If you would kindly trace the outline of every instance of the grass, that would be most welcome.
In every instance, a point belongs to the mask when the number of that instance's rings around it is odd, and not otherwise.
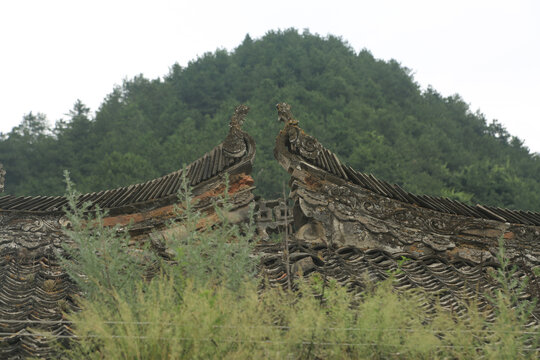
[[[360,296],[332,281],[323,285],[323,278],[316,273],[308,279],[299,278],[296,292],[261,285],[254,272],[257,259],[253,257],[253,223],[242,226],[230,223],[226,213],[231,209],[225,196],[218,200],[214,206],[221,222],[197,228],[203,215],[197,212],[188,187],[184,184],[178,211],[178,221],[170,225],[185,230],[166,239],[167,246],[175,251],[175,265],[163,263],[160,272],[152,280],[145,280],[139,273],[127,274],[125,262],[138,262],[124,258],[134,256],[126,246],[126,235],[118,236],[118,229],[110,231],[103,227],[98,215],[92,219],[93,227],[73,225],[69,232],[78,246],[67,260],[86,292],[93,295],[80,299],[81,311],[69,314],[78,340],[60,351],[60,356],[67,359],[312,359],[537,359],[539,333],[524,328],[535,305],[534,301],[519,300],[526,281],[516,281],[516,271],[506,260],[502,243],[499,258],[502,267],[494,275],[500,285],[491,295],[491,304],[495,312],[495,321],[487,321],[486,314],[470,303],[467,318],[459,318],[437,306],[434,313],[426,314],[419,297],[437,303],[436,297],[416,291],[398,293],[393,289],[394,273],[385,281],[369,286]],[[101,268],[104,254],[119,252],[118,258],[107,258],[109,269],[119,269],[118,282],[110,282],[111,275]],[[76,219],[87,215],[72,213],[72,223],[88,224],[88,219]],[[101,244],[107,248],[96,248],[94,243]],[[89,236],[94,236],[94,240],[82,241]]]

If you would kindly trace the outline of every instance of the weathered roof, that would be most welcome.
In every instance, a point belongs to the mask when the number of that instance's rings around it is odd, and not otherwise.
[[[52,353],[52,345],[55,340],[48,336],[44,336],[44,332],[49,332],[60,338],[72,335],[70,328],[64,318],[63,312],[76,309],[74,296],[78,293],[76,288],[58,262],[55,252],[52,247],[60,247],[57,234],[44,232],[40,232],[41,240],[33,243],[31,249],[10,247],[5,241],[6,234],[15,233],[20,236],[19,232],[15,229],[6,229],[1,230],[0,267],[0,359],[13,359],[30,357],[50,357]]]
[[[278,104],[279,119],[285,122],[285,127],[276,138],[275,157],[290,175],[291,197],[294,203],[292,220],[296,231],[291,240],[291,274],[286,274],[283,256],[272,255],[272,250],[266,249],[265,271],[277,282],[283,282],[289,276],[294,276],[294,268],[307,266],[312,271],[317,271],[361,291],[365,283],[360,275],[367,273],[371,279],[376,281],[387,277],[387,271],[397,269],[400,262],[402,271],[397,275],[398,289],[412,287],[421,288],[432,294],[440,292],[443,303],[454,309],[465,309],[465,302],[475,298],[482,306],[488,306],[487,291],[499,286],[489,271],[500,266],[497,256],[499,249],[499,239],[503,240],[506,253],[512,264],[518,267],[517,277],[527,276],[534,280],[536,276],[533,270],[540,266],[540,228],[537,213],[492,208],[479,205],[473,207],[448,199],[414,195],[400,188],[355,170],[343,164],[335,154],[325,148],[312,136],[305,133],[298,125],[287,104]],[[537,281],[531,281],[521,296],[525,299],[539,298],[540,290]],[[535,322],[540,318],[540,306],[536,305]]]
[[[465,204],[450,199],[414,195],[400,188],[344,165],[337,156],[300,128],[286,104],[278,104],[279,119],[287,123],[276,139],[275,157],[290,174],[292,208],[283,200],[255,200],[252,193],[253,179],[249,176],[255,153],[255,142],[240,127],[247,112],[247,107],[238,107],[231,121],[229,134],[221,144],[185,168],[147,182],[117,189],[82,195],[78,204],[89,201],[93,209],[98,206],[110,211],[103,223],[109,225],[133,223],[130,233],[134,241],[148,241],[149,235],[158,252],[166,250],[159,241],[160,232],[166,238],[165,224],[173,215],[173,208],[184,171],[201,208],[207,208],[218,191],[223,191],[224,174],[229,174],[233,206],[244,219],[251,202],[256,204],[255,222],[260,239],[267,239],[270,234],[287,231],[290,236],[289,249],[282,244],[263,243],[256,249],[261,256],[261,274],[273,284],[286,286],[288,279],[317,272],[360,293],[370,281],[377,282],[394,273],[396,289],[420,288],[439,297],[441,305],[459,314],[465,314],[468,300],[475,299],[483,311],[491,309],[486,294],[498,286],[489,272],[500,266],[496,257],[500,238],[504,239],[507,254],[518,268],[516,279],[534,275],[532,270],[540,265],[540,215],[536,213]],[[16,358],[30,356],[52,357],[49,338],[39,336],[39,331],[48,330],[61,336],[70,334],[69,326],[62,322],[62,309],[74,309],[76,289],[56,259],[66,238],[61,228],[65,221],[62,210],[66,202],[65,197],[22,197],[0,196],[0,339],[0,358]],[[538,281],[532,281],[520,296],[526,300],[540,295]],[[537,305],[531,325],[537,327],[540,310]],[[434,302],[419,299],[429,312]]]
[[[231,121],[230,131],[225,140],[205,155],[191,163],[185,168],[146,182],[103,191],[84,194],[80,197],[79,204],[87,202],[91,203],[90,209],[98,207],[102,209],[109,209],[110,213],[123,213],[133,208],[138,209],[153,206],[157,203],[170,203],[175,201],[182,182],[182,178],[184,171],[191,187],[202,185],[217,175],[226,172],[230,174],[241,172],[250,172],[255,153],[255,144],[253,139],[246,133],[242,131],[240,127],[247,113],[247,107],[239,105]],[[63,196],[17,196],[7,195],[0,198],[0,211],[24,211],[42,213],[61,212],[63,207],[67,204],[67,199]]]
[[[518,224],[535,225],[540,225],[540,213],[527,211],[513,210],[477,204],[473,206],[451,199],[443,197],[435,197],[427,195],[416,195],[403,189],[399,185],[386,182],[371,175],[360,172],[342,163],[334,153],[324,147],[314,138],[307,134],[297,126],[298,122],[294,118],[288,104],[278,104],[279,119],[290,125],[287,130],[290,141],[291,156],[296,155],[304,161],[340,179],[362,187],[380,195],[406,203],[411,204],[444,213],[493,220]]]
[[[54,357],[51,337],[42,336],[46,330],[61,338],[71,334],[68,324],[63,321],[63,311],[74,309],[77,289],[57,260],[63,250],[62,245],[69,241],[62,229],[67,220],[62,209],[67,202],[66,197],[25,197],[5,196],[0,198],[0,358]],[[213,198],[225,189],[225,174],[229,175],[229,192],[234,210],[242,217],[248,214],[248,206],[254,199],[252,194],[253,184],[250,174],[255,152],[255,143],[249,135],[240,129],[248,108],[240,105],[231,120],[230,131],[223,142],[185,168],[159,178],[142,183],[116,189],[81,195],[79,203],[90,202],[92,209],[98,206],[109,211],[103,220],[105,225],[132,224],[129,231],[133,242],[149,240],[150,233],[165,229],[167,221],[174,216],[174,205],[185,173],[191,187],[193,196],[198,199],[197,208],[202,210],[209,209]],[[156,235],[151,243],[159,248],[159,239]]]
[[[459,316],[466,316],[467,309],[473,300],[480,311],[487,313],[490,320],[494,318],[493,307],[488,297],[491,291],[501,287],[485,274],[495,270],[492,266],[481,267],[460,259],[448,259],[437,254],[428,254],[416,256],[407,251],[393,253],[381,249],[352,246],[333,246],[320,242],[316,243],[296,240],[292,239],[289,248],[289,265],[292,270],[288,273],[283,244],[268,244],[260,246],[258,250],[262,257],[261,265],[262,276],[266,277],[271,285],[278,285],[286,288],[290,276],[293,289],[296,285],[294,280],[301,276],[308,277],[315,273],[321,274],[327,281],[334,280],[358,294],[391,276],[395,278],[394,287],[399,291],[418,288],[434,298],[429,299],[420,297],[420,305],[429,313],[433,313],[437,304]],[[540,318],[540,310],[537,306],[530,325],[538,327]],[[524,291],[521,295],[521,300],[532,300],[532,294]],[[522,270],[515,274],[516,279],[522,281],[526,275]]]

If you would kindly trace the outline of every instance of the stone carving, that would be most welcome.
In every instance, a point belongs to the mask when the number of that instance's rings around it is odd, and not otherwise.
[[[7,251],[17,249],[25,252],[35,257],[44,252],[52,249],[55,252],[61,249],[61,244],[70,241],[62,231],[62,227],[67,225],[68,221],[66,217],[62,215],[45,215],[39,216],[25,213],[16,215],[8,214],[0,216],[0,253]]]
[[[349,246],[364,249],[377,249],[392,254],[406,253],[417,256],[429,254],[454,261],[464,261],[471,264],[487,264],[495,261],[500,238],[504,236],[507,253],[513,261],[520,261],[527,273],[540,262],[540,252],[535,250],[540,239],[540,226],[512,225],[505,222],[442,212],[413,203],[400,201],[389,195],[394,189],[372,177],[364,177],[374,187],[379,187],[380,193],[362,186],[356,181],[348,180],[359,174],[341,163],[334,154],[327,150],[314,138],[306,134],[300,129],[287,104],[278,104],[278,118],[286,124],[278,136],[274,153],[278,161],[291,175],[291,196],[295,204],[295,219],[303,219],[295,223],[297,239],[301,241],[318,242],[338,247]]]
[[[0,192],[1,194],[4,190],[4,184],[6,171],[3,168],[3,166],[1,162],[0,165]]]
[[[444,257],[459,258],[474,263],[494,262],[498,247],[498,239],[506,234],[508,240],[506,245],[509,250],[523,248],[526,242],[529,248],[535,243],[534,235],[539,231],[529,227],[520,226],[509,235],[509,224],[489,220],[469,218],[462,216],[445,214],[403,203],[364,190],[352,184],[342,185],[336,184],[310,173],[305,166],[299,165],[300,170],[295,170],[292,184],[295,190],[291,196],[303,218],[307,219],[307,224],[302,224],[296,235],[302,240],[311,241],[315,238],[325,243],[340,246],[354,246],[365,248],[383,249],[390,253],[404,252],[409,244],[424,248],[423,252],[441,253]],[[526,260],[531,264],[539,259],[535,251],[531,249],[528,256],[534,261]],[[318,236],[312,235],[316,228]],[[520,255],[516,251],[514,256]]]
[[[47,217],[34,215],[27,218],[25,223],[21,224],[20,229],[23,231],[38,232],[57,231],[61,231],[63,226],[67,225],[69,220],[64,216],[57,216],[53,217],[47,216]]]
[[[288,235],[293,233],[293,222],[294,222],[291,209],[287,205],[282,199],[268,200],[261,199],[256,202],[254,217],[257,233],[261,240],[269,240],[271,234],[284,234],[287,226]]]
[[[244,105],[237,106],[233,115],[230,122],[230,129],[228,134],[223,144],[223,150],[225,155],[232,158],[237,158],[241,157],[245,155],[247,149],[246,144],[244,138],[244,133],[241,128],[245,120],[246,115],[249,111],[248,107]]]
[[[313,137],[307,134],[298,127],[298,121],[293,118],[290,105],[285,103],[280,103],[276,105],[278,112],[278,121],[284,122],[285,126],[284,130],[287,135],[289,148],[291,152],[296,153],[308,159],[314,160],[319,156],[322,148],[321,144]]]
[[[291,107],[289,104],[285,103],[277,103],[276,106],[278,114],[278,121],[283,122],[287,125],[287,124],[291,123],[293,125],[297,125],[298,121],[295,120],[293,115],[291,111]]]

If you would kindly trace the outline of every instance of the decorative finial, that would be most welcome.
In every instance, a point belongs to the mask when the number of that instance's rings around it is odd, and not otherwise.
[[[278,121],[282,121],[286,124],[294,122],[295,124],[299,123],[295,120],[293,115],[291,111],[291,107],[289,104],[285,103],[278,103],[276,106],[278,113]]]
[[[1,162],[0,165],[0,192],[1,194],[4,190],[4,184],[6,171],[3,168],[3,166]]]
[[[249,109],[246,105],[240,105],[235,108],[235,111],[231,119],[230,124],[230,129],[228,134],[223,144],[223,151],[226,156],[232,158],[238,158],[244,156],[247,150],[247,147],[244,138],[244,134],[241,128],[244,122]]]
[[[278,113],[278,121],[282,121],[286,124],[284,128],[280,133],[286,134],[287,138],[287,144],[289,148],[289,151],[300,155],[306,159],[313,160],[319,156],[322,150],[322,145],[313,137],[305,133],[298,126],[298,122],[292,114],[290,105],[286,103],[278,103],[276,106]]]
[[[238,129],[242,129],[241,128],[249,111],[249,107],[245,105],[242,104],[237,106],[233,115],[230,122],[230,128],[234,127]]]

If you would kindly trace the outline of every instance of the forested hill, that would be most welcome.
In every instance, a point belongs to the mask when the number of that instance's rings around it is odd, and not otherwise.
[[[273,158],[274,139],[282,125],[277,122],[275,103],[289,102],[301,126],[352,167],[398,184],[412,192],[446,196],[468,202],[540,211],[540,158],[529,153],[520,140],[510,135],[499,123],[486,121],[482,114],[472,113],[465,101],[458,96],[443,97],[432,88],[422,92],[409,70],[395,61],[376,60],[368,50],[356,52],[342,39],[288,31],[270,32],[261,39],[253,40],[248,36],[232,53],[222,50],[206,54],[183,68],[176,63],[162,79],[150,80],[140,76],[127,81],[107,95],[94,117],[82,102],[78,101],[65,119],[48,128],[44,115],[31,113],[25,116],[21,124],[0,138],[0,160],[7,171],[5,193],[18,195],[59,194],[64,193],[63,170],[68,169],[79,190],[88,192],[135,183],[168,173],[197,158],[221,141],[228,130],[228,122],[235,105],[244,103],[252,107],[245,128],[257,141],[256,163],[253,173],[260,194],[269,197],[279,196],[288,177]]]

